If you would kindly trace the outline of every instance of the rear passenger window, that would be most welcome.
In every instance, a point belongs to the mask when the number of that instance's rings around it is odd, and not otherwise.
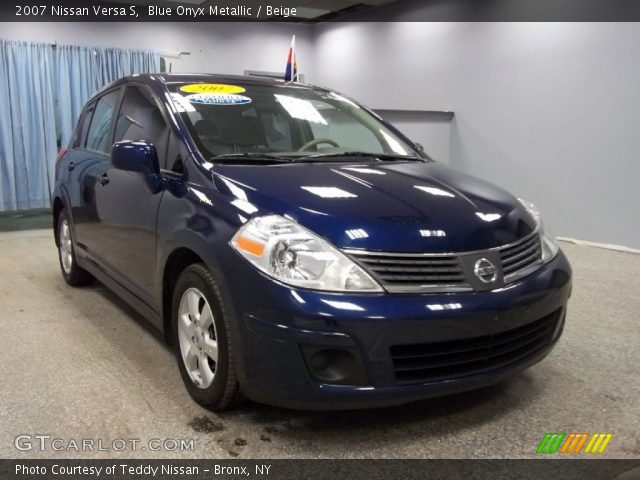
[[[110,149],[111,143],[109,138],[111,123],[116,105],[120,94],[119,90],[108,93],[100,98],[95,108],[87,136],[86,147],[87,149],[104,153],[108,153]]]
[[[161,169],[167,169],[167,146],[169,139],[169,129],[157,104],[150,92],[143,88],[130,85],[126,90],[118,117],[114,138],[115,142],[126,140],[135,141],[144,140],[153,144],[156,148]]]

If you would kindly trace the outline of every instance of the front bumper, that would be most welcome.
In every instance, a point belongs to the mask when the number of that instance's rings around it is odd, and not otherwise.
[[[282,285],[263,275],[241,259],[227,278],[237,319],[236,363],[243,392],[250,398],[260,402],[291,408],[327,410],[387,406],[473,389],[498,382],[538,362],[548,354],[558,340],[563,327],[567,301],[571,292],[571,268],[561,251],[553,260],[534,273],[504,288],[486,292],[450,294],[335,294],[298,289]],[[432,344],[456,346],[477,339],[507,338],[510,331],[522,331],[544,318],[553,320],[548,335],[536,341],[535,348],[508,361],[479,364],[468,372],[460,371],[448,378],[408,381],[399,377],[391,347],[414,345],[430,348]],[[309,368],[309,353],[323,349],[355,351],[362,374],[352,385],[320,380]]]

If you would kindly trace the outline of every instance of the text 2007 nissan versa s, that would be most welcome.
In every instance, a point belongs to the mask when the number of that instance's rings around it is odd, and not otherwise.
[[[181,374],[191,396],[202,406],[224,410],[245,397],[261,402],[294,408],[331,409],[392,405],[481,387],[501,380],[536,363],[549,353],[561,334],[571,285],[571,269],[559,247],[545,234],[537,208],[488,183],[454,171],[429,159],[423,150],[369,110],[333,91],[296,83],[231,76],[159,74],[131,76],[112,83],[90,100],[82,111],[72,144],[58,154],[54,198],[54,226],[62,274],[69,285],[83,285],[95,276],[156,325],[174,345]]]

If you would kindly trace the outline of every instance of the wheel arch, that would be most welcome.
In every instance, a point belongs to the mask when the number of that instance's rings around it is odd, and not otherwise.
[[[63,200],[60,196],[56,196],[53,201],[52,211],[53,213],[53,227],[55,243],[58,248],[59,246],[58,224],[60,213],[65,207],[65,204]]]
[[[58,231],[58,224],[60,212],[66,208],[73,228],[73,218],[69,193],[64,185],[61,185],[54,190],[52,198],[52,215],[53,227],[55,242],[57,247],[59,246]]]
[[[162,277],[162,288],[161,301],[163,332],[166,343],[172,343],[172,324],[171,317],[173,290],[177,280],[181,273],[189,266],[198,263],[206,263],[201,256],[191,249],[186,247],[178,247],[170,253],[164,266]]]

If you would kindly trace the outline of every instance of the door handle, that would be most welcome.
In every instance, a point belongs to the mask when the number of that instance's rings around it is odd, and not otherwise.
[[[103,173],[98,179],[99,183],[103,186],[109,183],[110,180],[107,174],[108,173]]]
[[[75,167],[75,166],[74,162],[70,162],[68,165],[68,171],[72,171]]]

